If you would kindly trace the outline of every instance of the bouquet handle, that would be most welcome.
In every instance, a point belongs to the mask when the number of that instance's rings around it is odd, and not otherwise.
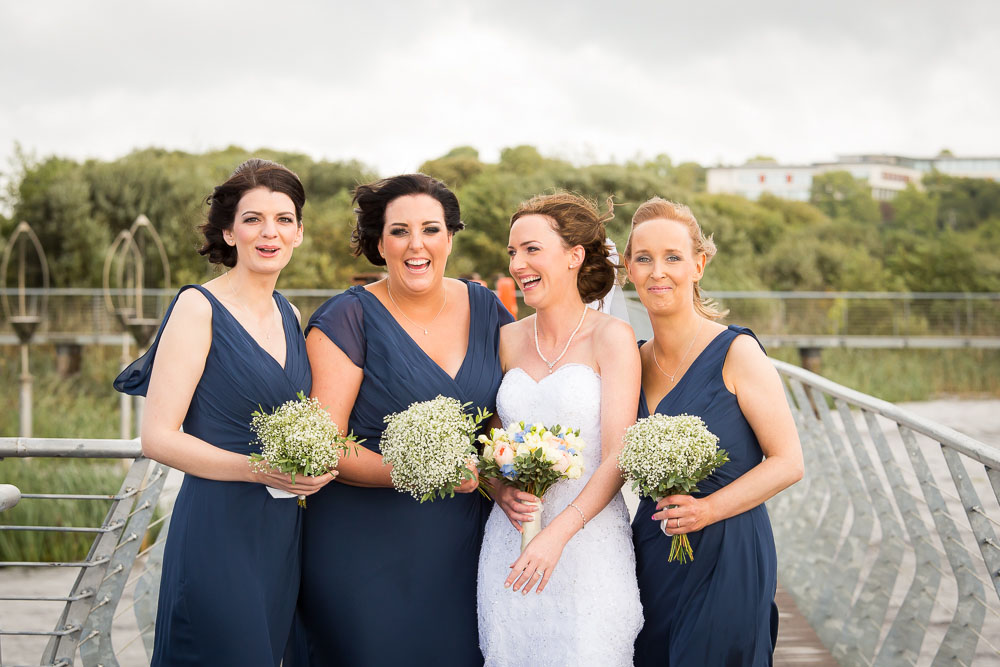
[[[688,536],[686,534],[676,535],[670,535],[667,531],[667,524],[670,519],[662,519],[660,522],[660,528],[664,535],[671,538],[671,547],[668,562],[678,561],[684,563],[693,560],[693,553]],[[655,499],[658,503],[663,497]],[[676,506],[667,506],[671,508]]]
[[[532,539],[540,533],[542,529],[542,516],[543,504],[540,499],[536,506],[536,509],[532,511],[533,521],[522,522],[521,545],[521,553],[523,553]]]
[[[298,498],[298,503],[300,507],[305,507],[305,495],[300,495],[265,485],[265,487],[271,496],[276,499],[281,499]]]

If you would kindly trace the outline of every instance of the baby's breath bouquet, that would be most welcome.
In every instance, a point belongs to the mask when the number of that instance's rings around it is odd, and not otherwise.
[[[729,460],[727,452],[718,448],[718,437],[711,433],[699,417],[684,414],[676,416],[654,414],[638,421],[626,430],[623,449],[618,458],[618,466],[637,494],[658,500],[670,495],[688,495],[698,490],[696,485]],[[673,536],[668,562],[676,560],[683,563],[693,559],[693,553],[687,534]],[[661,522],[661,528],[665,528],[665,522]]]
[[[406,410],[385,417],[386,426],[379,444],[384,462],[392,466],[391,477],[395,489],[409,493],[420,502],[454,496],[455,488],[475,475],[467,466],[475,461],[476,451],[474,444],[478,425],[491,415],[480,408],[475,415],[464,412],[470,403],[463,404],[456,399],[439,395],[432,400],[413,403]]]
[[[481,434],[478,439],[483,448],[478,463],[480,478],[493,479],[534,495],[540,499],[551,486],[562,479],[578,479],[583,473],[583,459],[580,453],[584,446],[579,429],[570,429],[557,425],[551,428],[539,423],[527,425],[522,421],[505,429],[493,429],[489,437]],[[532,538],[540,532],[542,507],[540,503],[534,512],[535,520],[524,523],[522,534],[522,553]]]
[[[309,398],[299,391],[298,399],[285,402],[271,413],[265,413],[262,409],[252,413],[251,428],[257,437],[261,452],[249,455],[250,467],[259,472],[273,469],[290,475],[293,485],[297,475],[320,476],[334,469],[337,465],[341,454],[347,452],[347,443],[353,436],[343,437],[327,412],[316,398]],[[266,487],[274,498],[287,498],[295,495],[270,487]],[[298,495],[298,506],[305,508],[307,503],[304,495]]]

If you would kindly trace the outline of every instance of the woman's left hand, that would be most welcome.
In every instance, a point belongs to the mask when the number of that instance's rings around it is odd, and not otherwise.
[[[471,478],[467,479],[460,485],[453,490],[457,493],[470,493],[476,490],[479,484],[478,470],[473,463],[469,463],[468,467],[472,472],[473,476]]]
[[[566,543],[552,530],[544,529],[533,538],[528,546],[511,567],[511,572],[503,585],[508,588],[513,586],[513,591],[526,594],[537,584],[536,593],[541,593],[550,579]]]
[[[689,495],[673,495],[661,499],[656,506],[658,511],[652,515],[652,519],[659,521],[667,518],[665,533],[671,535],[679,535],[699,531],[716,521],[709,496],[700,499]]]

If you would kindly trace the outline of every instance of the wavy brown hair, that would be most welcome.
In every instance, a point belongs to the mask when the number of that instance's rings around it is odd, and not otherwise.
[[[522,203],[511,218],[510,227],[521,217],[528,215],[543,215],[554,221],[554,229],[568,247],[583,246],[585,253],[577,279],[578,292],[585,303],[602,299],[609,293],[616,281],[619,267],[610,260],[609,250],[605,242],[607,237],[605,223],[614,216],[610,213],[603,216],[594,203],[578,194],[566,192],[538,195]]]

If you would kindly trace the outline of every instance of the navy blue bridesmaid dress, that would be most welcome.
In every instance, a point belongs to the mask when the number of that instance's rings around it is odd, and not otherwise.
[[[642,498],[632,524],[640,595],[646,623],[636,640],[634,662],[637,667],[770,666],[777,633],[778,615],[775,600],[777,560],[771,525],[764,504],[689,534],[695,560],[684,564],[668,561],[671,539],[660,530],[660,522],[651,520],[656,504],[651,498]],[[741,411],[736,396],[727,389],[721,373],[732,341],[740,334],[755,336],[748,328],[731,325],[708,344],[671,391],[657,405],[654,412],[667,415],[691,414],[701,417],[710,431],[720,438],[719,446],[728,452],[730,460],[700,484],[696,497],[702,497],[732,482],[761,462],[764,457],[756,436]],[[645,394],[640,395],[639,418],[649,416]]]
[[[153,665],[206,665],[277,666],[280,661],[292,624],[299,584],[302,514],[294,499],[273,499],[262,483],[207,480],[187,473],[177,497],[167,535],[156,620]],[[198,289],[212,305],[212,340],[205,366],[183,423],[184,431],[220,448],[246,455],[259,450],[249,444],[255,439],[249,427],[252,412],[262,407],[266,412],[311,389],[311,375],[300,325],[289,303],[276,291],[273,296],[280,309],[286,343],[286,359],[284,368],[260,346],[210,292],[200,285],[188,285],[179,290]],[[118,391],[145,396],[163,325],[149,351],[124,370],[113,384]],[[176,302],[176,296],[164,319],[165,324]]]
[[[390,488],[362,488],[334,482],[310,498],[305,517],[298,634],[285,665],[342,666],[358,667],[390,665],[460,667],[484,664],[478,644],[476,600],[478,559],[484,524],[490,505],[476,492],[420,504],[409,495]],[[503,375],[498,357],[499,327],[513,318],[489,289],[467,282],[470,310],[467,354],[454,379],[425,354],[372,293],[356,286],[324,303],[313,315],[306,330],[317,326],[365,373],[347,425],[367,448],[377,452],[385,415],[406,409],[411,403],[445,395],[495,413],[495,397]]]

